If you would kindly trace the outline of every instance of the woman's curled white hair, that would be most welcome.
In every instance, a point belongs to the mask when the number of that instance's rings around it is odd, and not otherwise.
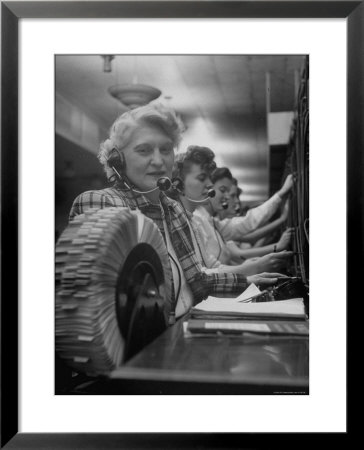
[[[110,178],[114,173],[111,167],[109,166],[108,161],[112,152],[115,148],[121,151],[129,143],[133,133],[137,128],[146,125],[159,127],[172,141],[175,148],[177,148],[180,141],[183,128],[181,121],[177,117],[173,110],[159,103],[154,103],[125,112],[119,116],[111,126],[108,139],[101,143],[98,155],[98,158],[101,163],[108,178]]]

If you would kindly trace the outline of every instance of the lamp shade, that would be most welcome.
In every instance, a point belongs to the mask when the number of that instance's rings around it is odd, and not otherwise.
[[[159,97],[161,94],[160,90],[151,86],[140,84],[120,84],[109,87],[108,91],[111,95],[119,100],[123,104],[130,109],[145,105]]]

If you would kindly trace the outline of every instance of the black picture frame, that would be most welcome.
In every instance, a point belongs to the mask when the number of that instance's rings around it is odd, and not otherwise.
[[[363,194],[364,104],[364,1],[159,1],[118,1],[114,2],[52,1],[24,2],[6,1],[1,3],[1,210],[1,302],[1,448],[31,449],[98,448],[242,448],[241,434],[209,433],[203,434],[139,433],[135,434],[107,433],[18,433],[18,245],[18,56],[19,52],[18,35],[18,23],[20,18],[347,18],[347,72],[348,76],[347,99],[347,242],[348,249],[347,268],[347,300],[353,299],[363,272]],[[277,435],[250,433],[244,436],[244,448],[256,448],[262,445],[262,439],[270,442]],[[296,439],[295,435],[280,437],[281,446],[288,442],[289,438]],[[300,437],[300,445],[310,437],[308,433]],[[348,432],[339,435],[348,436]]]

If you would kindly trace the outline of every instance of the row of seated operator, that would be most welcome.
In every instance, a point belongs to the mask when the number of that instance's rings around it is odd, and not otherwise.
[[[182,136],[182,129],[174,111],[160,104],[151,104],[129,111],[119,116],[111,126],[109,137],[101,144],[98,157],[111,184],[109,188],[84,192],[74,200],[70,213],[69,220],[91,208],[126,207],[137,209],[154,221],[162,235],[168,250],[173,278],[172,298],[167,300],[166,311],[171,323],[189,311],[193,305],[211,295],[218,297],[236,296],[245,290],[251,282],[265,288],[275,284],[292,256],[289,250],[292,229],[286,229],[277,242],[258,246],[253,243],[261,243],[286,221],[288,213],[288,198],[294,182],[292,175],[288,175],[280,190],[264,203],[249,210],[245,216],[239,215],[238,186],[229,169],[216,167],[213,151],[207,147],[191,146],[183,153],[177,152]]]

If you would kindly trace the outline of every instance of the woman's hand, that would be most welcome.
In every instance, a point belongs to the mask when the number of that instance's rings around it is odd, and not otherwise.
[[[260,286],[271,286],[278,282],[278,278],[282,278],[286,277],[285,275],[278,273],[269,273],[265,272],[259,274],[248,276],[247,278],[248,284],[253,283]]]
[[[274,253],[270,253],[266,255],[261,257],[258,263],[258,272],[272,272],[280,269],[286,266],[288,258],[292,256],[294,252],[285,250],[285,251],[278,252]]]
[[[293,176],[292,174],[289,174],[286,179],[283,185],[279,191],[278,190],[278,194],[281,198],[285,198],[288,194],[292,188],[294,183]]]
[[[294,228],[287,228],[282,234],[276,246],[277,251],[280,252],[284,250],[288,249],[290,243],[294,232]]]

